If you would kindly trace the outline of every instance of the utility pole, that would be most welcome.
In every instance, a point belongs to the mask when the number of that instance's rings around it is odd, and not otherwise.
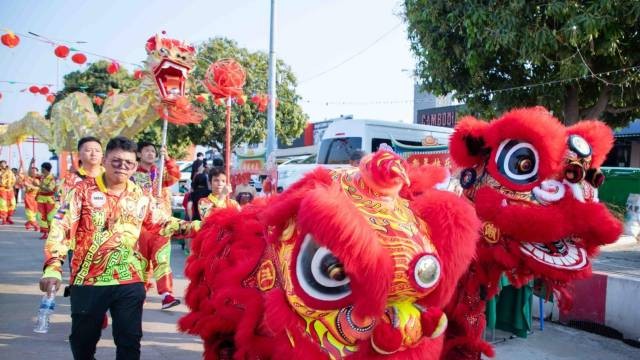
[[[275,44],[275,0],[271,0],[270,27],[270,40],[269,53],[268,76],[268,97],[267,120],[266,156],[268,160],[272,156],[276,157],[273,153],[277,147],[277,140],[275,132],[276,110],[276,67]]]

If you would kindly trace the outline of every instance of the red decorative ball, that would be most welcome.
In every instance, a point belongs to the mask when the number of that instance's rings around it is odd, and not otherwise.
[[[84,54],[80,53],[76,53],[71,58],[73,62],[80,65],[84,64],[87,60],[87,58]]]
[[[138,69],[134,71],[134,79],[138,80],[142,79],[144,74],[143,71]]]
[[[33,94],[38,94],[40,92],[40,88],[37,86],[34,85],[29,87],[29,91]]]
[[[54,51],[55,55],[60,58],[65,58],[69,55],[70,51],[70,50],[67,46],[61,45],[60,45],[56,47]]]
[[[47,102],[52,103],[55,101],[55,95],[51,94],[48,94],[46,98]]]
[[[49,92],[49,88],[45,86],[44,86],[39,89],[39,93],[42,95],[47,95]]]
[[[222,59],[210,65],[205,75],[204,84],[213,95],[217,98],[237,98],[242,96],[242,88],[245,84],[246,78],[245,72],[242,66],[238,62],[233,59]]]

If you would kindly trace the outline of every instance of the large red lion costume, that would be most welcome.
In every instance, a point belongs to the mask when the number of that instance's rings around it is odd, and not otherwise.
[[[231,209],[217,211],[210,215],[193,243],[192,256],[188,259],[185,273],[191,281],[185,299],[191,311],[178,322],[181,330],[198,335],[204,340],[204,359],[439,359],[447,321],[442,309],[451,297],[458,279],[466,270],[474,254],[480,224],[471,205],[467,201],[447,192],[429,189],[407,201],[398,195],[401,187],[410,183],[405,161],[392,152],[380,151],[364,158],[360,167],[330,171],[320,168],[309,174],[284,193],[262,203],[252,203],[241,210]]]
[[[614,242],[621,234],[621,225],[597,199],[597,187],[605,180],[599,169],[612,146],[613,138],[611,129],[599,121],[584,121],[566,128],[543,107],[514,110],[491,122],[484,122],[471,117],[460,119],[450,142],[451,157],[463,169],[460,179],[465,195],[474,202],[477,214],[483,225],[476,259],[462,279],[455,295],[446,311],[450,320],[443,359],[480,359],[480,352],[493,356],[493,349],[481,339],[485,324],[484,312],[486,300],[496,295],[498,282],[502,273],[506,274],[513,285],[519,287],[535,278],[543,280],[546,288],[559,296],[562,309],[570,305],[570,298],[566,289],[568,281],[589,277],[591,273],[591,257],[596,256],[599,246]]]

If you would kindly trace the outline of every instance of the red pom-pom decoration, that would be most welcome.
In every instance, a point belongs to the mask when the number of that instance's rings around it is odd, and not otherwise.
[[[232,59],[222,59],[210,65],[205,75],[204,84],[211,93],[217,98],[237,98],[242,96],[242,87],[244,86],[246,78],[245,72],[241,65],[236,61]]]
[[[34,85],[29,87],[29,91],[33,94],[38,94],[40,90],[40,88],[39,87]]]
[[[39,93],[42,95],[47,95],[49,92],[49,88],[45,86],[44,86],[40,88],[39,89]]]
[[[138,69],[139,70],[135,70],[133,75],[134,77],[134,79],[138,80],[142,79],[144,74],[142,70]]]
[[[46,96],[46,101],[50,103],[53,103],[55,100],[55,95],[51,94],[50,94]]]

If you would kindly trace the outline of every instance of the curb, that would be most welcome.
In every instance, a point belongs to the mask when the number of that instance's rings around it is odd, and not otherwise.
[[[573,298],[573,306],[567,313],[559,313],[557,306],[548,303],[544,305],[544,316],[552,320],[589,331],[590,327],[598,326],[605,331],[620,333],[622,338],[640,342],[640,312],[638,308],[640,296],[640,279],[616,274],[594,271],[593,276],[587,279],[575,281],[569,291]],[[535,298],[533,304],[537,303],[539,299]],[[533,314],[538,315],[535,309]]]

